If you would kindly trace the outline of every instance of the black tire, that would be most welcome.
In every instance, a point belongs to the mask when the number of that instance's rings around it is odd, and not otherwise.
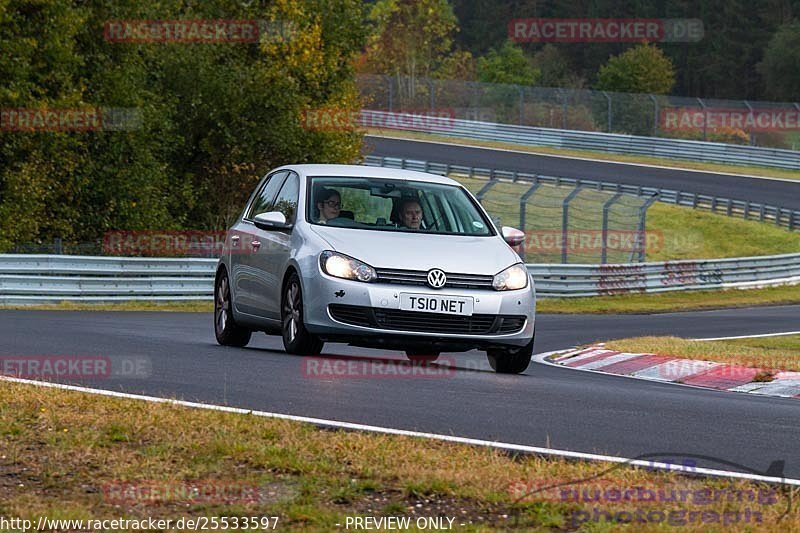
[[[251,330],[238,325],[235,321],[232,312],[232,300],[228,275],[226,270],[222,269],[217,276],[215,281],[214,302],[214,323],[215,335],[217,342],[221,345],[227,346],[244,347],[249,343],[252,334]]]
[[[299,355],[319,355],[322,350],[324,343],[316,336],[306,330],[303,320],[303,301],[300,280],[296,273],[292,273],[284,286],[281,304],[281,315],[282,335],[284,347],[287,353]]]
[[[406,357],[412,362],[417,363],[431,363],[436,361],[440,357],[440,352],[436,351],[424,350],[405,350]]]
[[[533,352],[534,341],[532,338],[528,345],[517,348],[501,347],[487,349],[487,358],[490,365],[495,372],[505,374],[519,374],[525,371],[529,367]]]

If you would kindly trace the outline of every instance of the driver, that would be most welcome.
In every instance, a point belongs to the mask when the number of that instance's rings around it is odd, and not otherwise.
[[[401,200],[398,207],[399,221],[401,226],[407,228],[417,230],[421,229],[421,227],[423,212],[420,204],[418,200],[414,198],[408,198]]]
[[[324,188],[317,194],[317,208],[319,212],[319,218],[316,223],[323,224],[327,224],[328,221],[339,217],[341,208],[341,200],[339,192],[333,189]]]

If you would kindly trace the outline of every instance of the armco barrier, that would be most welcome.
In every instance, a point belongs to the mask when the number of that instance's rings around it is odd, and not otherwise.
[[[216,261],[212,259],[168,259],[0,254],[0,305],[70,301],[98,302],[136,300],[211,300]],[[800,283],[800,254],[762,257],[649,263],[592,265],[528,264],[528,268],[535,281],[538,297],[578,297],[625,293],[734,288],[748,288]]]
[[[213,281],[216,259],[205,259],[98,257],[50,255],[22,255],[0,254],[0,304],[50,303],[64,301],[103,302],[107,301],[160,300],[210,300],[213,294]]]
[[[392,124],[387,131],[400,130],[444,136],[513,143],[517,144],[593,151],[707,162],[793,169],[800,169],[800,151],[678,139],[556,129],[455,119],[448,119],[446,127],[431,124],[425,121],[397,120],[398,113],[366,109],[361,111],[362,124]]]
[[[541,175],[530,173],[455,165],[419,160],[410,160],[391,157],[365,156],[364,165],[406,169],[443,175],[456,179],[460,177],[479,178],[490,180],[500,179],[561,186],[581,186],[585,188],[615,193],[624,193],[647,197],[656,197],[658,201],[738,217],[772,223],[792,230],[800,228],[800,211],[752,202],[705,195],[683,191],[582,179]]]

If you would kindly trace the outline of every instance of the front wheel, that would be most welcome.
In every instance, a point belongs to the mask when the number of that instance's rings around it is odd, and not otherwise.
[[[525,371],[529,367],[533,352],[534,340],[532,339],[527,345],[518,348],[502,347],[494,347],[487,350],[487,355],[488,361],[493,370],[498,373],[509,374],[519,374]]]
[[[288,280],[284,288],[281,309],[282,337],[286,353],[302,355],[320,355],[324,344],[321,340],[306,329],[303,320],[303,300],[300,280],[297,274],[293,273]]]
[[[243,347],[249,343],[252,334],[251,330],[240,326],[235,322],[232,312],[232,299],[229,280],[227,272],[223,269],[217,277],[215,282],[214,315],[215,336],[217,341],[220,345],[228,346]]]

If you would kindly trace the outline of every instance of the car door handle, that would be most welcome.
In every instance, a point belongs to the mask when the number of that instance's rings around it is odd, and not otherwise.
[[[238,244],[240,240],[240,236],[236,235],[235,235],[231,237],[232,244],[236,245],[237,244]]]
[[[251,246],[252,246],[254,250],[256,250],[261,246],[261,242],[256,240],[255,240],[251,242]]]

